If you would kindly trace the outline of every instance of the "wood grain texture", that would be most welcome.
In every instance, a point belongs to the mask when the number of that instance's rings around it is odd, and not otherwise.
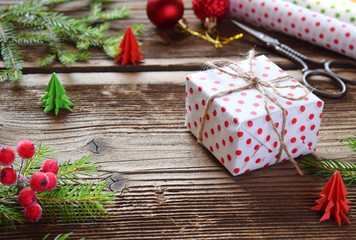
[[[245,34],[244,38],[239,40],[233,41],[222,48],[216,49],[213,45],[208,43],[201,39],[186,33],[182,33],[173,29],[158,29],[150,22],[146,15],[146,1],[139,0],[131,1],[123,1],[117,0],[113,3],[108,3],[103,6],[108,7],[115,7],[123,5],[128,5],[131,9],[131,16],[126,19],[114,21],[110,23],[110,29],[106,34],[114,34],[132,24],[143,24],[144,30],[142,36],[137,38],[142,42],[142,49],[143,55],[146,61],[137,67],[124,66],[123,67],[109,59],[101,49],[93,48],[91,60],[86,63],[79,63],[68,66],[56,64],[43,68],[38,68],[36,61],[40,56],[44,56],[49,51],[48,46],[44,45],[22,45],[21,48],[25,62],[24,67],[24,73],[34,73],[41,72],[50,73],[54,71],[61,72],[124,71],[160,71],[175,70],[179,71],[183,70],[199,70],[204,59],[215,58],[225,58],[235,60],[240,60],[249,49],[254,48],[260,54],[268,54],[269,58],[284,68],[294,68],[298,67],[296,64],[286,59],[264,47],[258,41],[248,34]],[[322,59],[347,58],[331,51],[327,51],[323,48],[277,33],[260,29],[262,31],[270,35],[279,39],[281,43],[285,43],[294,48],[317,59]],[[79,15],[86,14],[89,8],[88,1],[83,0],[72,3],[66,3],[54,9],[68,15]],[[197,28],[202,28],[200,20],[196,18],[191,8],[191,1],[184,0],[185,11],[183,17],[187,19],[190,27]],[[242,31],[235,26],[226,18],[219,26],[219,30],[222,36],[232,36]],[[7,1],[0,1],[0,7],[10,3]],[[5,67],[1,61],[0,68]],[[201,57],[202,61],[196,60]]]
[[[119,66],[106,58],[99,50],[88,64],[81,63],[70,67],[52,66],[45,69],[37,69],[32,60],[46,50],[39,48],[24,64],[26,73],[22,82],[16,85],[10,83],[0,84],[0,145],[6,144],[12,146],[22,139],[29,139],[38,144],[42,142],[57,148],[59,162],[79,158],[83,155],[93,155],[93,161],[99,161],[100,171],[93,179],[107,179],[118,192],[113,205],[108,208],[110,215],[104,218],[92,219],[87,223],[62,223],[52,224],[45,217],[37,223],[18,225],[18,231],[4,233],[4,229],[0,227],[0,239],[42,239],[48,232],[54,236],[60,233],[74,232],[73,239],[173,239],[356,239],[354,203],[348,216],[352,224],[339,227],[331,220],[319,223],[322,213],[310,210],[328,178],[312,176],[299,176],[291,164],[283,163],[234,177],[205,149],[196,143],[195,139],[184,125],[185,103],[185,76],[199,69],[202,62],[212,58],[226,57],[236,60],[241,59],[240,53],[247,51],[255,42],[248,43],[249,37],[232,43],[222,49],[217,49],[189,35],[181,39],[176,33],[155,29],[145,16],[145,1],[118,1],[113,5],[125,3],[132,5],[132,16],[127,20],[117,21],[112,28],[121,29],[129,23],[142,22],[146,25],[142,38],[144,55],[146,62],[137,66]],[[356,154],[344,145],[342,140],[356,133],[356,86],[348,85],[348,95],[341,99],[326,99],[316,156],[354,161]],[[59,77],[74,105],[73,112],[61,110],[57,118],[53,113],[43,114],[43,108],[37,105],[50,78],[50,73],[54,70],[60,72]],[[331,58],[340,56],[277,34],[280,39],[304,53],[321,58]],[[258,47],[260,53],[265,53],[300,81],[301,74],[293,63]],[[79,15],[87,1],[80,1],[74,5],[61,6],[64,11]],[[349,186],[347,197],[352,203],[356,202],[356,186]],[[190,1],[185,1],[187,8],[185,14],[194,24],[198,24],[190,8]]]

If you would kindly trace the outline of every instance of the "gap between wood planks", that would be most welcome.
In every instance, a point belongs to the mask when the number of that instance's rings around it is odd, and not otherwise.
[[[113,85],[120,84],[176,84],[183,85],[185,84],[186,76],[190,74],[197,72],[195,71],[162,71],[158,72],[130,72],[126,73],[114,72],[104,72],[82,73],[61,73],[57,74],[61,82],[64,86],[81,85],[86,85],[109,84]],[[18,85],[29,86],[47,85],[50,79],[50,73],[38,73],[34,74],[23,74],[23,80],[18,83]],[[300,71],[285,71],[292,75],[298,80],[302,79]],[[13,84],[11,83],[5,83],[8,84]]]
[[[167,71],[197,71],[201,70],[203,63],[217,58],[203,57],[197,58],[172,58],[168,59],[164,58],[153,58],[147,59],[143,62],[136,65],[122,65],[109,59],[92,59],[87,62],[79,62],[68,66],[56,63],[47,67],[41,68],[34,62],[23,62],[23,70],[24,74],[35,73],[50,73],[54,72],[61,73],[90,72],[144,72]],[[298,69],[298,65],[290,61],[283,58],[272,58],[270,59],[283,69],[291,70]],[[238,56],[236,57],[224,57],[224,59],[235,61],[240,61],[245,58]],[[6,68],[4,62],[0,62],[0,68],[2,69]]]

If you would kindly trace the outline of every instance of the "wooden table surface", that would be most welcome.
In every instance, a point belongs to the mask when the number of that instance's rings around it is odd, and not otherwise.
[[[107,209],[111,215],[85,223],[73,224],[62,223],[52,224],[45,217],[37,223],[28,223],[18,226],[18,231],[4,233],[4,229],[0,227],[0,239],[42,239],[48,232],[54,236],[60,233],[74,232],[72,239],[171,239],[356,239],[356,219],[355,215],[356,191],[355,185],[347,187],[352,209],[347,216],[352,224],[338,227],[333,220],[318,222],[323,213],[309,210],[313,206],[328,178],[308,175],[300,176],[289,162],[283,163],[234,177],[205,149],[200,146],[184,125],[185,111],[185,76],[200,70],[202,63],[208,60],[222,57],[233,60],[242,60],[242,54],[253,48],[260,54],[265,54],[285,70],[300,80],[301,74],[296,64],[259,45],[255,39],[246,33],[243,39],[234,41],[220,49],[194,36],[156,28],[148,20],[145,10],[146,1],[119,1],[105,5],[111,8],[125,3],[131,7],[131,17],[111,23],[111,33],[120,30],[134,23],[144,23],[143,35],[139,38],[145,62],[136,66],[122,66],[107,58],[101,50],[94,49],[90,62],[76,64],[68,67],[57,64],[44,68],[38,68],[34,60],[48,51],[46,46],[23,46],[24,61],[24,79],[17,85],[7,82],[0,86],[0,144],[14,146],[22,139],[28,139],[35,143],[46,143],[57,149],[58,160],[77,159],[84,155],[93,155],[93,161],[99,161],[100,173],[93,178],[106,179],[113,175],[119,179],[119,189],[112,206]],[[355,161],[355,153],[345,145],[342,140],[356,133],[356,86],[348,85],[348,95],[341,99],[326,99],[316,155],[331,158]],[[54,70],[57,74],[74,104],[73,112],[61,110],[57,118],[53,113],[43,114],[43,108],[37,105]],[[285,35],[268,33],[303,53],[319,59],[348,58]],[[81,14],[89,8],[86,0],[62,5],[57,9],[70,14]],[[202,27],[191,9],[191,2],[186,0],[184,16],[192,26]],[[220,28],[222,35],[232,35],[241,31],[227,21],[222,21]],[[16,1],[1,1],[2,5]]]

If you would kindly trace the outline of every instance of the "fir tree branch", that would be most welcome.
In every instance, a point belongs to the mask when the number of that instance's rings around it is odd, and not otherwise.
[[[42,5],[47,6],[52,6],[61,4],[70,2],[79,1],[77,0],[43,0],[41,1],[40,1]]]
[[[37,60],[37,64],[41,67],[47,66],[48,65],[52,63],[56,60],[57,56],[56,54],[47,54],[47,55]]]
[[[20,32],[13,38],[11,40],[16,43],[21,44],[42,44],[49,41],[49,40],[46,33],[44,32],[34,32],[36,33],[30,32]]]
[[[65,240],[73,234],[73,232],[69,232],[71,233],[64,234],[60,234],[56,236],[53,240]],[[41,240],[48,240],[48,237],[52,234],[48,234]],[[80,240],[85,240],[85,238],[81,238]]]
[[[339,172],[343,180],[348,182],[348,186],[356,181],[356,163],[348,161],[344,161],[331,159],[321,158],[321,160],[314,157],[310,158],[304,158],[301,163],[303,163],[301,167],[307,170],[307,174],[327,176],[330,177],[337,171]],[[351,137],[345,140],[350,147],[356,152],[356,134],[355,137]]]
[[[42,193],[38,195],[38,199],[44,207],[46,214],[50,217],[53,222],[57,222],[57,214],[59,214],[61,218],[68,222],[72,222],[87,221],[90,216],[94,218],[108,214],[102,204],[109,204],[114,197],[114,192],[108,192],[102,193],[107,184],[107,182],[95,185],[94,181],[89,183],[81,183],[77,185],[68,184],[58,187],[54,190]]]
[[[9,68],[8,69],[0,71],[0,82],[2,82],[6,81],[9,77],[9,75],[12,70],[13,69]]]
[[[109,57],[113,58],[117,56],[119,50],[118,45],[122,38],[123,32],[111,37],[102,33],[110,27],[107,21],[129,17],[130,9],[126,6],[120,6],[114,9],[103,10],[102,2],[112,2],[112,0],[91,0],[91,8],[90,13],[79,18],[69,16],[50,10],[50,7],[56,5],[67,2],[72,2],[78,0],[24,0],[23,2],[7,6],[0,10],[0,39],[1,53],[8,69],[0,71],[0,82],[8,80],[19,81],[22,77],[22,57],[17,44],[49,44],[52,54],[48,54],[37,61],[41,67],[52,63],[57,60],[64,64],[72,64],[78,61],[87,61],[91,55],[86,51],[90,46],[103,48],[105,52]],[[79,51],[66,51],[65,46],[69,40],[74,42]],[[132,29],[137,37],[140,33],[140,28],[132,26]],[[98,22],[104,22],[95,27],[89,26]],[[30,31],[22,32],[23,28],[28,28]]]
[[[41,165],[43,160],[47,159],[54,158],[54,149],[48,146],[49,145],[43,145],[41,144],[37,147],[36,145],[36,150],[35,154],[32,158],[28,159],[26,159],[22,173],[24,177],[28,175],[28,174],[32,174],[37,171],[38,171]]]
[[[8,205],[0,204],[0,225],[4,225],[6,229],[8,229],[13,228],[11,229],[16,229],[16,225],[15,224],[16,222],[22,224],[24,223],[25,219],[24,219],[22,211],[21,211],[18,209],[13,208],[11,205]]]
[[[356,151],[356,135],[355,133],[354,137],[351,137],[344,140],[346,141],[348,146],[354,150],[352,151]]]
[[[56,54],[57,56],[61,54],[61,43],[52,29],[48,24],[47,26],[46,26],[50,34],[50,39],[51,39],[50,43],[50,47],[52,51],[52,53]]]
[[[37,193],[38,202],[41,206],[45,215],[49,216],[52,221],[56,222],[58,218],[67,222],[81,222],[86,221],[90,218],[96,218],[110,213],[103,206],[107,204],[112,204],[112,201],[115,196],[115,192],[103,191],[108,184],[105,182],[98,183],[85,181],[81,176],[88,176],[97,171],[96,162],[90,164],[91,157],[84,156],[80,159],[70,163],[70,159],[60,167],[60,171],[57,175],[58,185],[54,190]],[[43,161],[48,158],[53,158],[53,149],[45,145],[40,144],[36,149],[35,155],[29,159],[25,159],[22,171],[17,169],[17,172],[21,172],[18,184],[9,186],[0,184],[0,225],[4,225],[8,229],[16,229],[16,223],[22,223],[25,221],[22,208],[18,205],[18,194],[26,184],[28,188],[28,178],[26,176],[38,171]]]
[[[319,175],[331,177],[334,173],[334,172],[339,171],[340,174],[344,181],[350,182],[347,184],[349,185],[356,181],[356,163],[351,162],[347,161],[333,160],[322,158],[322,161],[316,158],[304,158],[304,160],[300,163],[303,163],[301,167],[308,171],[307,172],[307,173],[313,175]]]
[[[12,81],[16,82],[20,80],[22,76],[21,72],[22,68],[21,61],[22,63],[22,57],[17,45],[10,40],[10,39],[14,37],[14,31],[12,27],[8,24],[3,21],[0,21],[0,28],[1,50],[1,54],[6,64],[8,69],[10,69],[7,75]]]
[[[109,21],[118,19],[122,19],[128,17],[130,14],[130,9],[126,6],[120,6],[114,9],[110,9],[108,10],[102,11],[101,6],[101,2],[96,2],[91,4],[91,12],[90,14],[80,18],[80,22],[88,24],[96,22]]]
[[[17,199],[16,195],[17,195],[19,191],[18,187],[14,185],[10,186],[0,185],[0,196],[4,196],[0,200],[0,225],[4,225],[6,229],[16,229],[15,222],[23,224],[24,220],[23,214],[17,204]]]
[[[57,175],[59,181],[63,182],[63,184],[69,184],[69,180],[71,182],[78,183],[78,180],[80,180],[82,175],[83,176],[90,176],[92,173],[97,172],[96,165],[97,167],[97,162],[89,163],[89,161],[93,158],[90,156],[83,156],[82,158],[71,163],[71,160],[68,160],[63,163]]]

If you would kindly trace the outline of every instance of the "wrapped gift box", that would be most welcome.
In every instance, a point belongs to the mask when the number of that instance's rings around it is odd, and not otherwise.
[[[212,101],[208,109],[204,127],[202,131],[202,143],[233,175],[237,175],[274,164],[277,160],[280,146],[278,137],[273,128],[264,106],[264,100],[261,93],[253,88],[247,89],[217,97]],[[268,88],[263,88],[287,110],[284,142],[293,158],[313,152],[316,147],[324,102],[311,93],[301,100],[294,101],[281,97]],[[240,87],[246,85],[246,80],[221,72],[217,68],[188,75],[186,79],[186,125],[193,134],[197,137],[204,109],[210,96],[218,92]],[[252,59],[252,68],[256,76],[263,80],[269,80],[287,74],[264,55]],[[283,112],[275,103],[267,99],[267,105],[278,132],[282,131]],[[285,88],[277,88],[280,94],[291,97],[297,97],[305,94],[304,89],[297,87],[289,87]],[[275,84],[280,86],[300,84],[292,78]],[[248,60],[235,63],[242,69],[247,72],[249,68]],[[279,161],[284,161],[288,159],[287,154],[283,151]]]

